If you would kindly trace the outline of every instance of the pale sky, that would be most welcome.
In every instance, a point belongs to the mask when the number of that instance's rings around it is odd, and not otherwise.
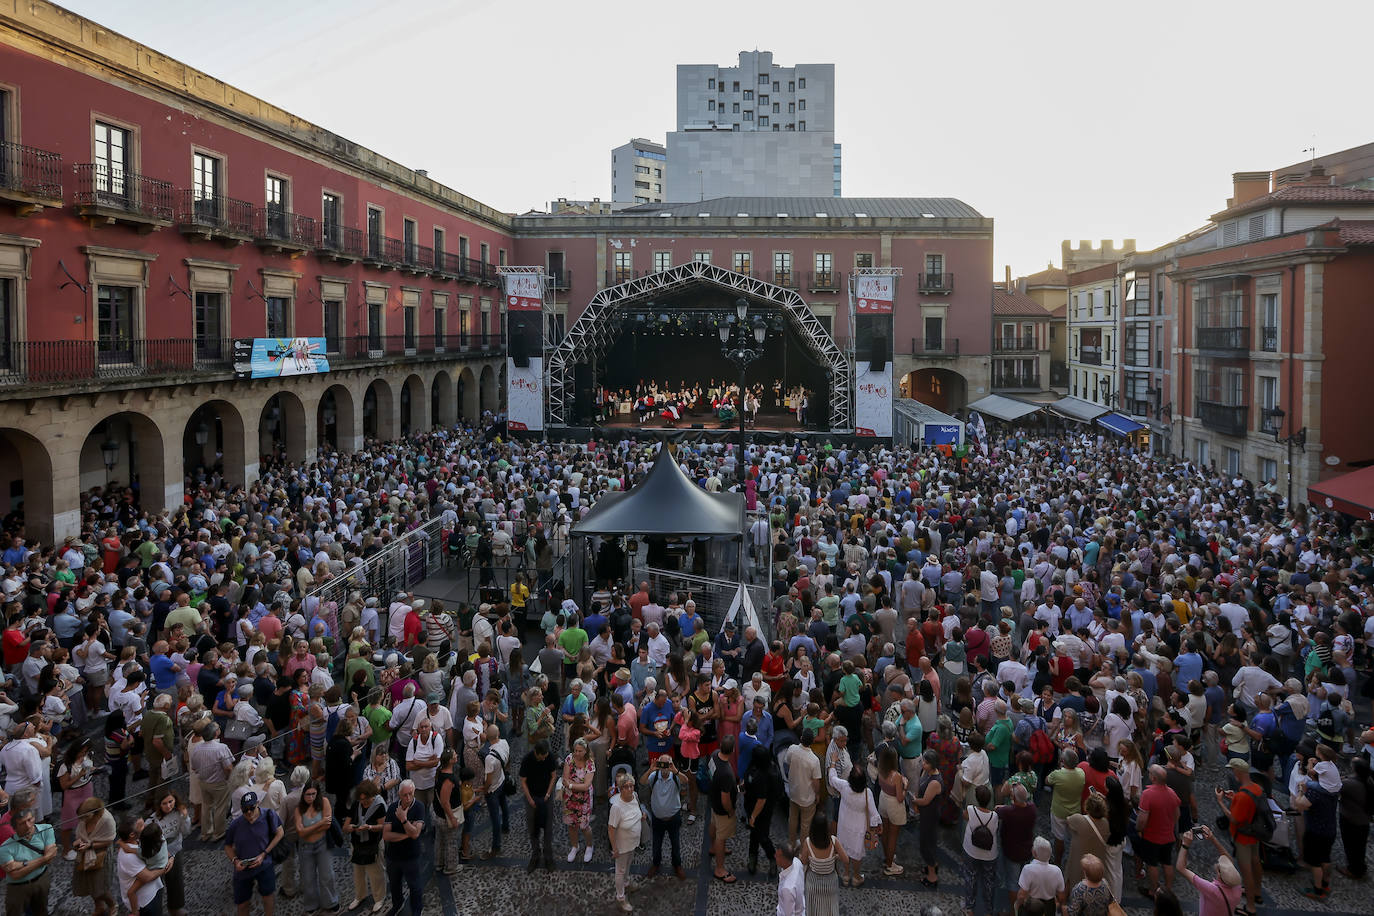
[[[610,197],[610,149],[635,136],[661,141],[674,124],[676,63],[734,64],[740,49],[772,50],[778,64],[834,63],[836,71],[836,137],[843,145],[843,191],[855,197],[956,196],[994,219],[996,278],[1008,262],[1019,276],[1058,261],[1060,240],[1136,238],[1142,250],[1182,235],[1225,206],[1233,171],[1271,170],[1302,160],[1314,138],[1319,156],[1374,140],[1367,99],[1368,45],[1374,5],[1368,2],[1088,2],[838,3],[699,0],[694,3],[390,0],[127,0],[67,0],[65,6],[255,95],[503,210],[521,212],[558,198]]]

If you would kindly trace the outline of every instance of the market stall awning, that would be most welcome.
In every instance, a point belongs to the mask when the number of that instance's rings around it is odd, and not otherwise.
[[[1083,399],[1074,397],[1065,397],[1049,405],[1050,410],[1063,418],[1079,422],[1089,423],[1101,416],[1109,412],[1107,408]]]
[[[1046,405],[1031,404],[1020,400],[999,395],[988,395],[968,405],[966,410],[973,411],[1007,422],[1015,421],[1038,411]]]
[[[1097,423],[1110,431],[1119,435],[1125,436],[1144,428],[1143,425],[1125,416],[1112,412],[1096,418]]]
[[[1330,478],[1308,487],[1308,502],[1316,508],[1336,511],[1369,520],[1374,520],[1374,467],[1368,467]]]

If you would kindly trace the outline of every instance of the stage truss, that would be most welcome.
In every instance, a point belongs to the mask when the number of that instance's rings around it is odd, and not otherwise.
[[[831,428],[837,432],[853,430],[853,372],[851,362],[797,292],[711,264],[691,261],[670,269],[656,272],[601,290],[589,303],[560,343],[548,352],[548,426],[569,426],[574,395],[574,367],[578,361],[600,361],[620,331],[619,313],[625,305],[702,282],[738,293],[754,303],[777,305],[804,345],[827,370],[834,394],[831,398]]]

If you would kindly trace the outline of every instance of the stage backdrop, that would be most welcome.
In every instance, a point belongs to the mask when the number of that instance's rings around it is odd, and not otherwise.
[[[873,371],[871,362],[859,361],[856,366],[855,413],[855,435],[890,438],[893,434],[893,398],[890,362],[885,362],[882,370]]]
[[[544,397],[543,358],[535,356],[530,358],[528,367],[522,368],[516,366],[514,359],[507,357],[508,398],[507,403],[508,427],[513,430],[542,431],[544,427]]]

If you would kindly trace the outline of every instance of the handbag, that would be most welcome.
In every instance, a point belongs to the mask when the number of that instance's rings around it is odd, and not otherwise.
[[[874,803],[870,794],[865,790],[866,802],[866,808],[870,822],[865,832],[864,839],[864,850],[876,850],[880,844],[881,836],[881,819],[878,813],[873,807]],[[876,819],[878,823],[872,823]]]
[[[75,870],[83,872],[100,870],[105,866],[108,848],[97,850],[86,849],[81,852],[76,862]]]
[[[224,736],[226,740],[237,741],[243,741],[250,737],[254,734],[254,729],[252,725],[246,721],[235,719],[230,719],[226,724],[224,728]]]

